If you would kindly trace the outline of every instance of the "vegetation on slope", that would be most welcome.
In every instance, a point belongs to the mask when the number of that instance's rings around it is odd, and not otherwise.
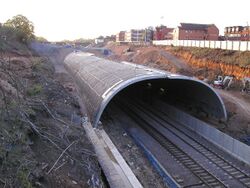
[[[103,187],[100,177],[101,172],[91,144],[80,125],[81,121],[81,115],[77,99],[71,94],[67,88],[60,84],[54,74],[54,67],[48,58],[38,56],[27,47],[29,42],[34,37],[29,34],[27,37],[18,24],[14,25],[4,24],[0,29],[0,136],[0,187],[18,187],[22,188],[41,187]]]
[[[26,17],[21,15],[16,15],[18,16],[14,16],[12,19],[6,20],[8,21],[1,26],[0,27],[0,52],[4,53],[8,52],[12,52],[21,55],[26,55],[29,51],[27,45],[30,44],[28,43],[34,39],[34,27],[32,23]]]

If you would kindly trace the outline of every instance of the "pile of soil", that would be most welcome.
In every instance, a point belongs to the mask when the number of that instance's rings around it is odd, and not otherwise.
[[[150,46],[134,46],[120,45],[110,44],[105,47],[112,51],[112,55],[104,58],[107,58],[116,61],[120,62],[122,61],[126,61],[147,66],[154,68],[156,68],[175,73],[182,73],[183,70],[178,67],[172,63],[161,54],[160,51],[163,50],[156,47]],[[190,72],[186,74],[190,75]]]

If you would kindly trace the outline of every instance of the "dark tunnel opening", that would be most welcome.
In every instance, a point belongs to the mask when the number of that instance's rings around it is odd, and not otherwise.
[[[227,113],[223,101],[213,88],[201,81],[188,77],[154,69],[126,62],[118,63],[112,61],[106,60],[84,53],[71,53],[66,57],[64,62],[67,69],[75,79],[82,97],[84,101],[90,121],[96,128],[104,111],[112,104],[116,101],[133,101],[139,103],[139,101],[153,105],[158,101],[162,101],[158,105],[165,103],[173,106],[178,109],[183,110],[194,115],[202,115],[208,118],[213,118],[221,120],[227,120]],[[172,106],[168,106],[170,110]]]
[[[199,118],[213,119],[217,119],[221,120],[225,117],[224,110],[221,104],[220,99],[215,92],[206,85],[196,81],[191,80],[175,79],[150,79],[152,80],[141,81],[137,83],[130,85],[123,89],[117,94],[114,96],[105,109],[104,113],[108,110],[110,106],[115,105],[120,106],[121,102],[125,103],[134,102],[139,105],[142,103],[149,105],[153,108],[156,102],[161,103],[166,103]]]

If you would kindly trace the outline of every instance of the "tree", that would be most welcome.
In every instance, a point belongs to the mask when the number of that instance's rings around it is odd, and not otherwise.
[[[36,38],[35,36],[36,41],[41,42],[47,42],[49,41],[45,38],[41,36],[37,36]]]
[[[25,16],[21,15],[16,15],[18,16],[15,16],[11,19],[7,20],[7,21],[4,25],[8,27],[13,28],[16,32],[17,30],[19,40],[22,42],[26,43],[32,39],[34,38],[34,27],[32,22],[28,20]]]

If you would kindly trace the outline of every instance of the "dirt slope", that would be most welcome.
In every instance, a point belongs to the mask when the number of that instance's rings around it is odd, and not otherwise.
[[[192,75],[192,70],[188,68],[185,64],[180,61],[176,62],[177,63],[172,63],[170,58],[171,55],[167,53],[164,49],[159,48],[150,46],[151,47],[139,46],[132,46],[120,45],[110,44],[105,48],[109,48],[113,52],[111,56],[104,58],[108,58],[117,61],[127,61],[152,67],[161,69],[175,73],[178,73],[186,75]],[[166,58],[167,55],[169,58]],[[185,68],[182,67],[184,66]]]
[[[217,74],[224,75],[228,75],[235,76],[237,80],[238,79],[241,79],[245,77],[250,77],[250,53],[248,52],[241,52],[224,50],[214,49],[207,49],[191,48],[177,47],[173,47],[171,48],[167,48],[168,51],[186,61],[189,66],[196,68],[207,69],[213,71]]]
[[[59,187],[103,187],[102,177],[100,168],[92,147],[83,130],[80,126],[81,114],[77,100],[72,93],[72,88],[66,83],[70,78],[64,77],[65,84],[61,84],[60,74],[55,74],[55,70],[51,62],[47,58],[39,56],[31,52],[24,55],[17,54],[13,52],[2,52],[0,59],[0,163],[0,187]]]

